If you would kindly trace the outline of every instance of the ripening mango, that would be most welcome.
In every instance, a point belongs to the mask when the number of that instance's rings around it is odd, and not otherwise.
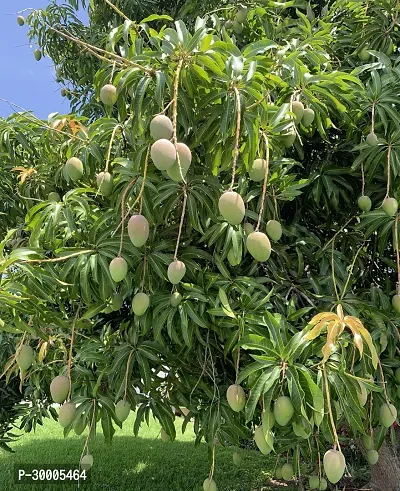
[[[105,105],[110,106],[114,105],[117,100],[117,91],[115,86],[111,84],[106,84],[101,88],[100,93],[100,99]]]
[[[181,281],[184,276],[186,272],[186,268],[185,264],[181,261],[174,261],[169,265],[168,269],[167,274],[169,281],[173,284],[177,284]]]
[[[50,391],[54,402],[59,403],[63,403],[67,397],[69,392],[70,384],[69,378],[63,375],[54,378],[50,385]]]
[[[161,139],[165,139],[170,140],[173,134],[173,128],[172,121],[166,116],[162,114],[158,114],[160,115],[155,116],[150,123],[150,131],[152,138],[156,141]]]
[[[220,213],[227,222],[232,225],[237,225],[242,222],[245,214],[245,207],[244,202],[241,196],[237,193],[233,191],[226,192],[220,197],[218,205]]]

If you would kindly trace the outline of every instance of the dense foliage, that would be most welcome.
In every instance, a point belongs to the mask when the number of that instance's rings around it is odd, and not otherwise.
[[[121,422],[115,414],[114,403],[127,400],[136,411],[135,434],[152,413],[172,440],[175,435],[173,406],[188,409],[183,425],[193,418],[197,441],[208,441],[212,463],[215,441],[234,444],[253,437],[254,428],[262,423],[267,452],[287,453],[295,475],[299,475],[299,461],[311,462],[308,471],[322,472],[318,457],[331,447],[344,449],[350,440],[373,434],[375,450],[395,435],[395,426],[381,412],[400,403],[397,384],[399,321],[396,302],[398,259],[397,202],[386,198],[400,198],[397,179],[400,169],[399,65],[395,47],[399,42],[397,1],[339,1],[313,8],[307,1],[275,2],[267,0],[249,6],[205,4],[196,20],[190,7],[154,13],[153,3],[140,2],[144,12],[131,10],[121,1],[118,8],[133,20],[124,20],[107,2],[91,3],[90,24],[84,27],[75,17],[76,4],[29,13],[30,35],[55,62],[61,80],[69,84],[77,114],[51,115],[46,123],[27,113],[14,113],[0,123],[2,221],[0,315],[0,343],[18,354],[22,344],[29,344],[36,352],[31,368],[20,371],[14,353],[5,364],[4,375],[11,384],[20,375],[24,399],[33,402],[22,422],[30,428],[52,412],[49,385],[54,376],[66,373],[72,382],[71,398],[93,437],[98,417],[107,442]],[[171,118],[173,151],[181,141],[190,148],[192,158],[188,173],[173,179],[155,166],[150,121],[161,112]],[[219,211],[221,194],[226,190],[238,192],[245,204],[245,219],[231,225]],[[272,251],[268,260],[255,261],[245,223],[270,235]],[[288,396],[295,411],[288,424],[268,427],[268,410],[281,395]],[[138,248],[133,244],[126,226],[133,212],[147,218],[150,228],[148,240]],[[234,411],[227,402],[226,389],[236,382],[246,391],[245,411]],[[114,282],[108,265],[119,256],[127,262],[130,271],[121,282]],[[187,266],[183,280],[172,286],[166,270],[177,259]],[[142,316],[132,311],[132,298],[140,291],[150,296],[150,305]],[[74,156],[83,162],[83,175],[73,179],[64,164]],[[116,104],[103,104],[101,89],[109,83],[117,88]],[[282,223],[283,236],[275,241],[266,224],[272,219]],[[254,159],[265,159],[261,179],[250,179]],[[111,172],[114,184],[106,193],[99,172]],[[297,113],[300,101],[313,116],[311,123]],[[183,295],[179,306],[170,305],[173,292]],[[372,208],[366,199],[358,205],[360,195],[370,196]],[[3,447],[9,439],[4,431]]]

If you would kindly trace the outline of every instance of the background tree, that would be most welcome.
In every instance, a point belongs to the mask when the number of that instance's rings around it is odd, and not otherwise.
[[[15,345],[3,371],[10,384],[20,377],[21,398],[33,401],[22,422],[28,430],[50,412],[51,395],[64,404],[60,419],[66,434],[73,428],[89,428],[83,453],[88,452],[98,419],[108,442],[131,408],[136,410],[135,434],[150,413],[159,420],[165,434],[175,438],[173,406],[188,409],[183,425],[193,417],[197,443],[204,439],[210,447],[210,473],[204,489],[213,489],[215,439],[232,445],[254,437],[261,452],[285,455],[289,463],[277,471],[286,479],[311,473],[322,490],[322,466],[330,482],[338,482],[344,471],[343,453],[351,469],[350,441],[355,439],[373,467],[372,484],[376,489],[398,490],[400,471],[396,442],[399,366],[398,354],[399,270],[397,203],[399,158],[399,104],[397,2],[337,2],[313,6],[306,2],[202,5],[201,17],[195,18],[194,8],[151,12],[112,7],[108,1],[96,3],[86,28],[73,17],[77,4],[29,13],[30,34],[60,69],[60,77],[70,84],[77,113],[40,122],[33,115],[16,113],[0,123],[2,190],[4,197],[1,309],[4,346]],[[300,462],[310,463],[302,472]]]

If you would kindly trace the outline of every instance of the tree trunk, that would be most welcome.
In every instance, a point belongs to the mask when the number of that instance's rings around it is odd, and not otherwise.
[[[379,459],[377,463],[371,467],[371,482],[368,487],[373,491],[400,491],[400,462],[398,454],[393,447],[389,443],[385,441],[379,451]]]

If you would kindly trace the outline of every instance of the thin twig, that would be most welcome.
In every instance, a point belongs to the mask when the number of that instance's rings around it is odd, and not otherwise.
[[[363,243],[359,248],[356,253],[351,264],[346,282],[343,288],[342,293],[340,297],[340,300],[342,300],[346,292],[346,290],[353,272],[354,267],[358,256],[364,246],[365,242],[363,242]]]
[[[336,281],[335,275],[334,258],[334,242],[333,240],[332,245],[331,260],[332,278],[335,292],[338,303],[340,301]]]
[[[126,15],[113,4],[108,0],[103,0],[111,7],[122,17],[126,20],[132,22]]]
[[[265,148],[266,154],[265,159],[266,165],[265,163],[264,178],[263,185],[261,202],[260,209],[258,217],[257,226],[256,224],[255,232],[258,232],[261,222],[264,209],[264,205],[266,193],[268,176],[269,168],[269,143],[267,135],[263,132],[262,134],[265,142]]]
[[[123,65],[132,66],[141,70],[148,74],[153,74],[154,70],[145,67],[141,65],[131,61],[121,56],[85,42],[68,33],[61,31],[46,23],[44,23],[47,27],[62,36],[84,47],[90,51],[97,57],[109,63],[114,62],[118,63]],[[101,55],[98,53],[102,53],[111,57],[113,59],[111,60]]]
[[[49,259],[30,259],[32,260],[26,259],[20,259],[20,261],[22,261],[26,263],[45,263],[47,262],[52,263],[61,262],[73,257],[80,256],[78,255],[92,253],[97,252],[94,250],[85,250],[79,252],[73,253],[69,255],[61,257]]]
[[[38,118],[32,113],[24,108],[4,98],[0,98],[0,100],[9,104],[14,111],[13,106],[17,108],[30,115],[30,118],[24,115],[19,113],[18,116],[25,118],[29,122],[38,124],[41,127],[53,131],[57,133],[63,134],[73,139],[79,140],[83,142],[87,141],[77,136],[52,127],[43,121]]]
[[[246,110],[249,110],[257,106],[263,102],[264,102],[267,98],[268,100],[270,95],[268,91],[263,97],[249,106],[246,107]]]
[[[328,242],[324,245],[322,249],[323,251],[327,249],[328,247],[345,228],[354,218],[354,216],[353,216],[342,226]]]

